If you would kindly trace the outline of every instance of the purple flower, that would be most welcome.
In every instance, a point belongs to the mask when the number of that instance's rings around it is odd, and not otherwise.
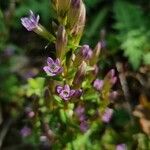
[[[47,60],[47,62],[48,66],[43,67],[44,71],[48,74],[47,75],[51,76],[55,76],[61,73],[63,70],[61,66],[59,58],[58,60],[57,58],[54,62],[52,58],[48,57]]]
[[[109,123],[112,117],[113,111],[113,109],[107,108],[106,109],[102,117],[102,121],[106,123]]]
[[[30,12],[29,17],[25,17],[21,18],[21,22],[24,27],[29,31],[31,31],[35,29],[35,27],[36,29],[39,23],[39,19],[40,19],[39,15],[35,16],[33,12],[30,10]]]
[[[22,137],[26,137],[30,135],[31,133],[31,129],[25,126],[25,127],[22,128],[20,132],[20,133]]]
[[[83,45],[81,48],[81,53],[84,59],[87,60],[85,59],[90,59],[91,58],[93,53],[89,46],[90,45]]]
[[[98,91],[102,89],[104,83],[103,80],[97,79],[96,79],[93,84],[93,86],[97,91],[98,89]]]
[[[75,92],[75,90],[71,90],[69,86],[70,85],[65,85],[64,87],[59,85],[59,86],[56,87],[56,90],[59,95],[62,99],[66,101],[73,97],[73,96]]]
[[[119,144],[116,146],[116,150],[127,150],[126,144]]]

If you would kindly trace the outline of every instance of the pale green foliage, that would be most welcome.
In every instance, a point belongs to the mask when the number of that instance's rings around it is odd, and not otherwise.
[[[38,95],[36,96],[41,96],[42,94],[43,88],[44,90],[44,85],[45,79],[40,77],[34,79],[32,78],[28,79],[28,84],[26,88],[27,92],[27,96],[32,96],[34,94]]]

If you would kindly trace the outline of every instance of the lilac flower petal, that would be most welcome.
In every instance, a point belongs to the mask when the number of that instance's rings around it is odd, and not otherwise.
[[[52,66],[50,65],[54,64],[54,62],[52,58],[50,56],[49,58],[48,56],[47,61],[48,66]]]
[[[62,91],[63,87],[58,85],[56,88],[57,93],[60,93]]]
[[[69,85],[65,85],[64,87],[64,91],[65,89],[66,91],[70,92],[70,88]]]
[[[21,22],[24,27],[29,31],[31,31],[35,29],[35,27],[36,29],[39,23],[39,19],[40,19],[39,15],[37,16],[36,17],[32,11],[30,11],[29,17],[25,17],[21,18]]]
[[[51,76],[55,76],[57,74],[52,73],[49,67],[50,66],[45,66],[44,68],[43,66],[43,70],[47,73],[47,75]]]
[[[70,96],[73,96],[75,92],[75,90],[70,90]]]
[[[60,60],[57,58],[55,61],[56,64],[59,65],[60,65]]]
[[[69,94],[70,93],[68,93],[64,90],[62,90],[60,94],[59,94],[61,98],[65,100],[69,100],[70,99]]]
[[[58,69],[57,73],[59,74],[63,72],[63,68],[62,67]]]

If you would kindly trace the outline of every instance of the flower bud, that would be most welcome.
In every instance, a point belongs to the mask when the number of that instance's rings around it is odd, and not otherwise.
[[[81,6],[81,10],[80,13],[78,20],[74,26],[73,27],[71,31],[71,35],[75,38],[73,38],[75,44],[78,45],[79,42],[82,35],[85,24],[86,18],[86,11],[85,6],[82,2]]]
[[[93,84],[93,87],[98,91],[99,91],[103,88],[104,82],[103,80],[97,79],[96,79]]]
[[[117,77],[115,75],[115,71],[116,70],[112,69],[106,74],[105,79],[105,81],[107,81],[112,85],[114,85],[117,81]]]
[[[102,117],[102,121],[105,123],[109,123],[112,117],[113,113],[113,109],[109,108],[106,108],[106,109]]]
[[[80,0],[71,0],[70,8],[67,15],[67,26],[69,30],[73,29],[74,26],[78,20],[80,15],[81,9],[81,5],[82,1]]]
[[[66,14],[69,9],[71,0],[52,0],[52,3],[53,7],[55,10],[58,16],[58,17],[65,18]]]
[[[76,88],[82,87],[81,86],[83,81],[86,73],[86,70],[87,64],[83,61],[81,65],[80,65],[76,74],[74,78],[74,79],[73,83]]]
[[[93,53],[92,57],[90,61],[90,65],[92,66],[98,62],[99,57],[101,49],[101,44],[102,43],[98,42],[93,52]]]
[[[75,62],[74,60],[74,65],[75,67],[80,65],[82,62],[82,61],[86,61],[90,59],[92,57],[92,53],[93,53],[89,46],[90,45],[83,45],[80,50],[76,55]]]
[[[64,56],[67,43],[67,37],[65,29],[63,26],[59,26],[57,34],[56,43],[55,45],[56,49],[56,54],[57,58],[61,59],[59,60],[63,59]]]

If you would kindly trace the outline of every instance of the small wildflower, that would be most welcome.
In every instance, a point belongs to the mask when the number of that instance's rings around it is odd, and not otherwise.
[[[21,18],[21,22],[24,27],[29,31],[32,31],[38,27],[39,23],[39,19],[40,19],[39,15],[35,16],[35,15],[30,9],[30,12],[29,17],[25,17]]]
[[[116,150],[127,150],[126,144],[119,144],[116,146]]]
[[[97,91],[98,89],[98,91],[102,89],[104,83],[103,80],[97,79],[96,79],[93,84],[93,86]]]
[[[73,96],[75,92],[75,90],[70,89],[69,85],[65,85],[64,87],[59,85],[56,87],[56,90],[59,95],[62,99],[66,101],[73,97]]]
[[[106,123],[109,123],[112,117],[113,111],[113,109],[107,108],[106,109],[102,117],[102,121]]]
[[[20,133],[22,137],[26,137],[30,135],[31,133],[31,129],[25,126],[25,127],[22,128],[20,132]]]
[[[48,74],[47,75],[51,76],[55,76],[61,73],[63,70],[61,66],[60,61],[61,60],[57,59],[54,61],[52,58],[48,57],[47,62],[48,66],[43,67],[44,71]]]

